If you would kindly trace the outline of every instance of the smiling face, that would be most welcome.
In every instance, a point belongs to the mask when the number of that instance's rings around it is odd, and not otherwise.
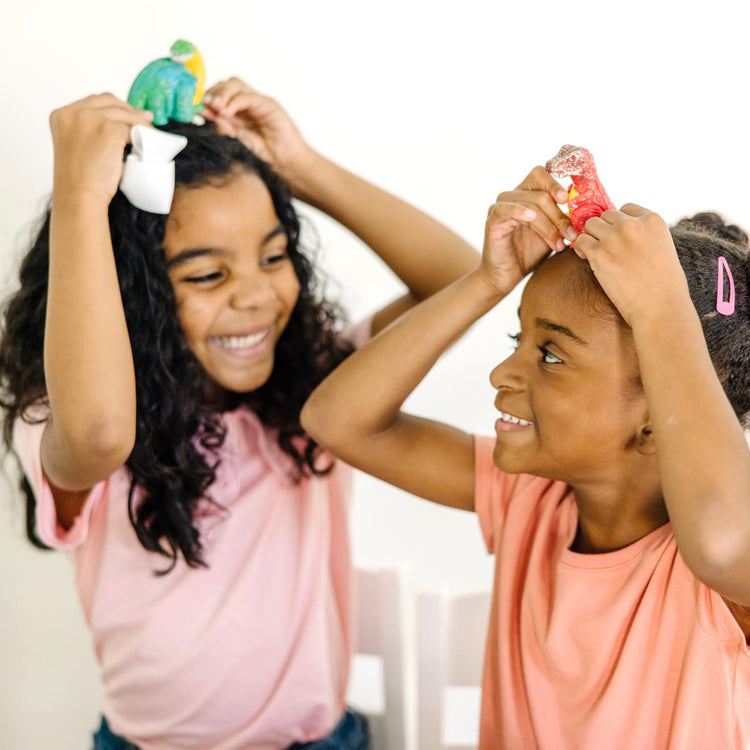
[[[277,216],[268,189],[257,175],[239,171],[221,182],[194,187],[177,187],[163,242],[168,273],[175,292],[178,317],[188,345],[214,383],[226,391],[241,393],[255,390],[267,381],[273,369],[275,346],[288,322],[299,293],[299,283],[287,251],[287,236]]]
[[[584,264],[571,250],[551,257],[536,271],[524,290],[520,309],[521,333],[516,351],[492,371],[490,380],[497,393],[495,404],[501,415],[496,423],[497,439],[493,458],[498,467],[510,473],[527,473],[567,482],[571,485],[615,481],[631,468],[628,459],[636,453],[643,428],[647,423],[647,407],[640,380],[632,333],[617,318],[605,297],[588,276]]]

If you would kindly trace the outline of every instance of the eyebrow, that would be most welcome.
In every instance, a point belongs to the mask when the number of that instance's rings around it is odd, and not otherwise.
[[[536,318],[535,323],[537,326],[547,330],[560,333],[568,337],[580,345],[584,346],[588,346],[588,344],[585,340],[578,336],[566,327],[555,323],[547,319],[541,318]]]
[[[196,258],[207,256],[220,256],[226,254],[225,250],[218,248],[209,248],[198,248],[186,249],[178,253],[165,264],[167,269],[186,263]],[[277,236],[282,234],[286,234],[286,228],[280,223],[264,237],[261,244],[265,245]]]

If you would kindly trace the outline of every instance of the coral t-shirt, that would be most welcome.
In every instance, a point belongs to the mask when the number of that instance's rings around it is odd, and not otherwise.
[[[93,640],[104,689],[104,712],[113,730],[147,750],[201,749],[206,750],[272,750],[328,734],[342,715],[352,649],[350,573],[347,509],[350,469],[339,462],[326,478],[305,479],[297,486],[288,479],[289,459],[279,448],[274,437],[250,410],[243,408],[224,415],[227,431],[217,478],[209,491],[224,510],[203,503],[198,521],[207,568],[189,568],[181,558],[168,575],[154,575],[167,567],[168,558],[143,550],[128,519],[129,472],[123,467],[91,490],[81,513],[67,532],[58,525],[51,491],[40,464],[40,443],[44,426],[15,422],[14,446],[37,499],[37,523],[41,539],[50,546],[71,551],[79,596]]]
[[[577,508],[569,485],[532,476],[504,474],[492,464],[492,438],[476,438],[476,507],[487,548],[496,558],[493,597],[484,664],[480,740],[480,750],[642,750],[746,750],[750,741],[750,653],[743,633],[720,596],[695,578],[680,555],[669,523],[628,546],[613,552],[589,555],[570,550],[578,526]]]

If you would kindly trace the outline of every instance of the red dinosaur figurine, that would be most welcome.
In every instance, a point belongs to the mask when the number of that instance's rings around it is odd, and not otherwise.
[[[556,178],[571,177],[573,182],[569,188],[568,208],[572,225],[579,234],[583,231],[586,221],[590,218],[600,216],[604,211],[615,207],[598,178],[593,156],[587,149],[565,144],[556,155],[546,163],[546,171]]]

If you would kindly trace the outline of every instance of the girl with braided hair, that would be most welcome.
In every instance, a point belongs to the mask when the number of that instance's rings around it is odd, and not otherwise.
[[[631,203],[588,220],[579,236],[560,209],[568,193],[540,166],[515,189],[501,194],[488,213],[482,262],[472,273],[421,304],[343,363],[314,392],[302,413],[303,426],[334,454],[365,471],[434,502],[476,512],[488,551],[495,556],[495,580],[485,656],[480,733],[481,750],[536,748],[551,750],[748,748],[750,730],[750,454],[743,430],[750,415],[750,298],[747,235],[715,214],[698,214],[669,228],[658,215]],[[495,393],[495,438],[475,437],[449,426],[401,412],[401,404],[451,343],[531,273],[519,307],[520,328],[515,351],[489,374]]]

